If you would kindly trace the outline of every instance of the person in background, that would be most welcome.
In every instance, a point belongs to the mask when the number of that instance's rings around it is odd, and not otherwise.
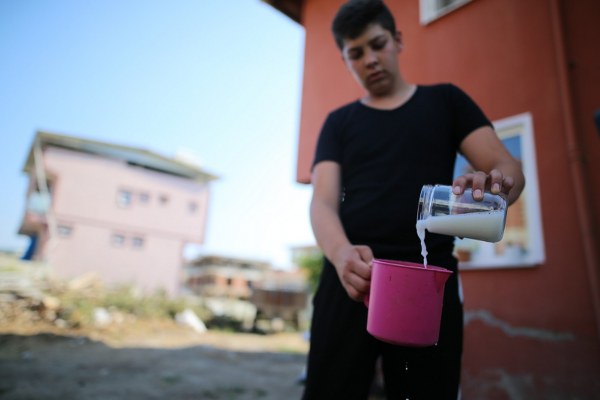
[[[387,344],[376,339],[366,332],[367,310],[362,300],[369,291],[371,264],[373,257],[423,263],[415,227],[418,198],[423,184],[451,184],[456,195],[472,187],[474,199],[481,200],[484,191],[505,195],[510,205],[518,198],[525,184],[520,163],[512,157],[497,136],[488,118],[468,95],[453,84],[419,85],[404,80],[398,60],[404,46],[401,34],[396,28],[394,18],[387,6],[381,0],[351,0],[341,6],[333,22],[332,30],[345,65],[365,91],[365,96],[329,113],[320,133],[312,169],[313,193],[310,206],[310,218],[316,240],[325,255],[321,279],[315,296],[305,385],[303,399],[368,399],[377,360],[381,361],[387,399],[456,399],[459,391],[463,333],[463,313],[456,260],[453,255],[454,237],[427,234],[430,264],[454,271],[446,285],[439,345],[423,348],[413,348]],[[452,179],[457,151],[465,156],[475,171]]]

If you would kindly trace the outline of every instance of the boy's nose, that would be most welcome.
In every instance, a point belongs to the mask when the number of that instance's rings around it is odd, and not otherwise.
[[[375,52],[371,51],[366,51],[364,58],[365,65],[368,67],[370,67],[376,64],[377,64],[378,61]]]

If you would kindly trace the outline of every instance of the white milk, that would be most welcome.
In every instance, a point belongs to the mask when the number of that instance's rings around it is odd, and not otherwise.
[[[425,241],[425,230],[435,233],[466,238],[464,237],[491,242],[497,242],[502,238],[504,227],[504,211],[492,211],[490,212],[449,215],[428,217],[423,220],[418,220],[416,226],[417,234],[421,243],[421,254],[423,257],[423,264],[427,268],[427,251]]]
[[[419,229],[419,223],[421,222],[429,232],[459,237],[462,238],[468,238],[490,242],[497,242],[502,238],[504,227],[504,211],[490,211],[492,212],[472,213],[438,216],[429,217],[422,221],[418,221],[417,230]]]
[[[427,265],[427,257],[428,253],[426,247],[425,241],[425,237],[426,221],[424,220],[418,220],[416,226],[417,234],[420,239],[421,245],[421,254],[423,257],[424,262],[423,263],[426,268]]]

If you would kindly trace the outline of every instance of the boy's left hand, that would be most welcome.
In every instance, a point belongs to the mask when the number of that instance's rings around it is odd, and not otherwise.
[[[494,169],[488,174],[482,171],[478,171],[460,176],[454,179],[452,186],[454,195],[459,195],[463,193],[466,188],[472,188],[473,198],[478,201],[483,200],[483,193],[486,191],[496,194],[504,194],[506,197],[514,185],[514,180],[511,176],[504,177],[501,171],[497,169]]]

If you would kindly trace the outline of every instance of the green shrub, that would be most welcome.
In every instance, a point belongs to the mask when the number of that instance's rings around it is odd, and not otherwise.
[[[173,319],[176,314],[188,308],[192,309],[201,319],[207,318],[209,314],[207,310],[199,304],[181,297],[175,298],[170,297],[163,291],[159,291],[152,294],[142,294],[134,288],[129,286],[123,286],[107,290],[101,293],[67,292],[59,296],[62,306],[62,310],[59,316],[73,326],[85,325],[93,322],[93,313],[95,308],[102,308],[127,314],[143,319],[159,319],[164,318]]]

